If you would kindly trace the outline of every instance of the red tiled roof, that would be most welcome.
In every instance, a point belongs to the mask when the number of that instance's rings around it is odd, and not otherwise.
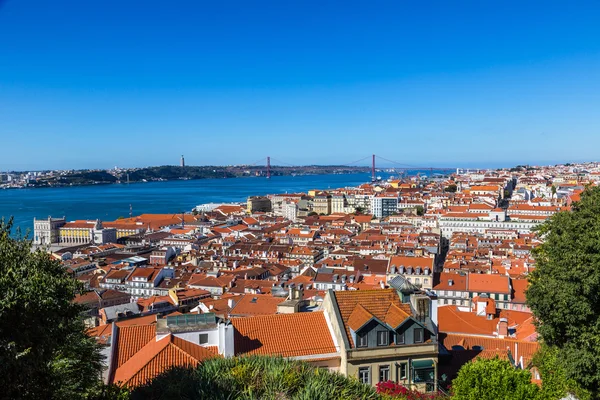
[[[509,350],[516,362],[523,356],[524,367],[528,365],[539,348],[539,343],[535,342],[529,342],[510,339],[503,339],[484,337],[466,335],[448,334],[440,334],[440,341],[446,349],[451,350],[453,346],[460,346],[466,350],[470,350],[475,346],[479,346],[483,348],[482,354],[477,355],[486,358],[492,358],[496,355],[502,356]]]
[[[297,357],[338,353],[323,312],[307,312],[305,313],[283,314],[232,319],[232,323],[235,329],[235,355],[246,354],[280,355],[286,357]]]
[[[135,325],[137,326],[120,327],[118,333],[118,341],[116,357],[116,367],[119,368],[148,343],[156,337],[156,329],[154,325]]]
[[[412,315],[410,305],[401,303],[397,293],[394,289],[381,289],[379,290],[336,291],[332,293],[335,297],[348,339],[352,346],[352,338],[350,331],[349,320],[357,305],[361,306],[368,312],[382,321],[385,321],[386,317],[391,306],[394,305],[404,312],[408,315]],[[390,314],[390,320],[393,320],[391,316]]]
[[[390,326],[395,328],[402,324],[405,320],[411,316],[409,312],[408,314],[405,309],[402,309],[393,303],[388,310],[385,317],[384,321]]]
[[[359,304],[357,304],[352,312],[348,318],[347,324],[352,330],[356,331],[360,328],[374,316],[366,310]]]
[[[468,277],[467,283],[469,292],[486,293],[497,293],[510,294],[509,284],[509,280],[508,276],[495,274],[475,274],[471,273]]]
[[[196,366],[200,361],[217,356],[214,352],[206,348],[179,338],[170,334],[158,341],[153,339],[148,342],[126,362],[116,369],[113,381],[121,385],[126,385],[129,387],[135,387],[143,384],[172,367],[177,366]],[[123,340],[119,340],[119,345],[123,344]]]
[[[271,315],[277,313],[277,305],[286,300],[282,297],[274,297],[270,295],[260,294],[246,294],[239,299],[239,300],[230,311],[231,315],[241,316],[260,315]]]

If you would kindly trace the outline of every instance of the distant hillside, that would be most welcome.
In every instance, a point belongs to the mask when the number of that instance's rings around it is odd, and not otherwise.
[[[202,179],[213,179],[260,176],[265,177],[267,173],[265,166],[188,166],[184,167],[176,166],[157,166],[151,167],[122,170],[118,172],[106,170],[88,170],[67,172],[48,178],[41,178],[29,184],[30,187],[78,186],[85,185],[108,184],[122,182],[134,182]],[[271,166],[271,176],[333,174],[342,174],[363,172],[365,173],[371,170],[367,167],[323,166],[301,166],[293,167]]]

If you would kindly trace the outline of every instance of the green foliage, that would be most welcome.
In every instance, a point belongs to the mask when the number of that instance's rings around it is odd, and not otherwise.
[[[455,184],[451,184],[444,188],[445,193],[446,192],[455,193],[457,190],[457,185]]]
[[[73,399],[84,398],[98,388],[101,368],[101,357],[96,342],[85,335],[81,315],[83,307],[72,302],[76,293],[82,292],[83,288],[80,283],[70,277],[59,261],[54,260],[40,250],[31,253],[31,240],[11,237],[12,221],[0,220],[0,374],[3,378],[2,396],[6,398],[47,399]]]
[[[527,301],[537,320],[537,329],[544,342],[558,349],[557,357],[564,368],[566,379],[575,381],[582,388],[590,391],[596,399],[600,394],[600,312],[600,187],[587,189],[581,196],[581,201],[574,204],[572,212],[562,212],[556,214],[539,227],[539,232],[544,238],[544,243],[533,251],[537,266],[530,276],[530,286],[527,292]]]
[[[531,383],[531,375],[529,371],[517,369],[507,361],[496,358],[491,360],[485,359],[481,359],[465,364],[460,370],[457,377],[452,381],[453,400],[531,400],[536,399],[539,391],[536,385]]]
[[[575,394],[579,400],[591,400],[590,393],[580,389],[572,379],[567,379],[564,367],[559,357],[559,350],[542,343],[540,349],[534,357],[533,363],[538,369],[540,373],[542,381],[542,389],[537,399],[549,400],[560,399],[564,397],[569,393]]]
[[[423,216],[424,214],[424,207],[420,205],[417,205],[416,207],[416,211],[418,216]]]
[[[159,399],[163,400],[174,399],[212,399],[216,400],[237,399],[271,399],[324,400],[380,399],[374,388],[362,384],[355,379],[349,379],[339,374],[315,368],[304,362],[278,358],[253,356],[224,359],[220,358],[205,361],[195,369],[175,368],[156,378],[148,385],[135,389],[132,393],[132,399]]]

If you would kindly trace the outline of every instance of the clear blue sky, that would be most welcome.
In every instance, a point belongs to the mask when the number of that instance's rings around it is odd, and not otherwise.
[[[350,162],[374,153],[415,166],[488,166],[597,160],[600,146],[600,2],[533,1],[334,1],[123,1],[64,1],[0,0],[0,144],[2,151],[0,170],[124,167],[177,164],[182,153],[189,165],[252,163],[268,155],[291,164],[329,164]]]

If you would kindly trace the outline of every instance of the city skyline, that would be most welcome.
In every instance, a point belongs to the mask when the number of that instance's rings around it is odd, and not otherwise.
[[[100,6],[67,1],[61,7],[36,1],[23,2],[5,1],[0,8],[0,52],[8,62],[0,63],[0,129],[3,147],[10,149],[0,162],[0,170],[98,169],[177,165],[183,151],[187,165],[249,164],[269,154],[292,165],[340,165],[378,151],[391,159],[416,166],[507,167],[519,164],[542,165],[595,160],[594,148],[600,145],[595,111],[600,105],[600,48],[599,5],[588,1],[576,7],[557,2],[485,4],[470,2],[460,7],[439,3],[425,5],[385,2],[341,9],[334,4],[308,3],[293,6],[276,2],[215,4],[184,1],[168,8],[157,2],[105,2]]]

